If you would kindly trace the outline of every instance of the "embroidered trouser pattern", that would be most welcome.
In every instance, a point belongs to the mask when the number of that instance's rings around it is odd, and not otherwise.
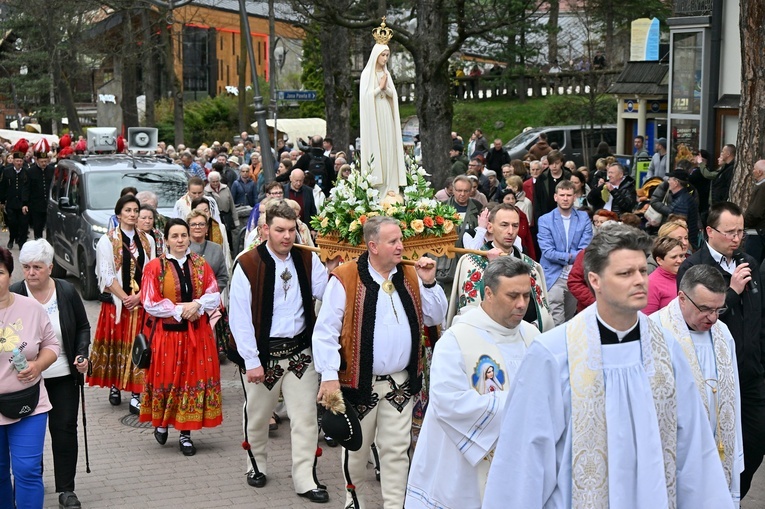
[[[302,493],[317,488],[313,476],[313,463],[318,440],[318,431],[316,411],[316,397],[318,389],[318,375],[313,365],[311,349],[307,348],[292,358],[283,359],[270,363],[271,368],[280,373],[270,389],[264,384],[245,383],[246,399],[244,406],[248,418],[246,431],[254,457],[261,472],[267,474],[268,469],[267,460],[268,426],[269,420],[277,404],[281,392],[290,418],[292,458],[292,477],[296,493]],[[252,470],[251,462],[247,460],[247,469]]]
[[[370,456],[370,447],[374,441],[380,454],[380,479],[384,509],[401,509],[404,505],[406,485],[410,461],[408,453],[411,441],[412,413],[412,401],[408,389],[409,384],[407,371],[403,371],[384,377],[375,377],[372,388],[373,394],[373,404],[359,409],[363,440],[362,446],[358,451],[348,453],[348,468],[352,483],[356,486],[360,506],[355,509],[364,509],[369,506],[365,504],[363,486],[367,476],[366,466]],[[347,495],[345,507],[352,502],[350,495]]]

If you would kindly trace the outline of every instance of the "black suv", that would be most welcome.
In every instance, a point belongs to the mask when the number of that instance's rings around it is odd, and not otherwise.
[[[121,189],[131,186],[139,191],[148,190],[157,194],[159,213],[172,217],[175,201],[186,193],[188,177],[181,167],[154,157],[131,157],[127,155],[110,154],[85,156],[58,161],[51,185],[47,218],[47,237],[55,251],[53,270],[54,277],[65,277],[68,273],[76,275],[81,281],[82,297],[87,300],[95,300],[99,294],[95,269],[96,255],[95,247],[100,237],[106,233]]]

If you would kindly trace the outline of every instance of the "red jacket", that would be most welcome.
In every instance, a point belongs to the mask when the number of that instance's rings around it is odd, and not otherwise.
[[[584,250],[581,250],[577,256],[568,277],[567,284],[569,291],[574,295],[577,300],[577,314],[595,302],[595,297],[589,286],[585,277],[583,265]]]
[[[520,219],[519,222],[519,226],[518,237],[520,237],[525,253],[534,260],[538,261],[534,244],[531,234],[528,218],[524,212],[518,209]]]

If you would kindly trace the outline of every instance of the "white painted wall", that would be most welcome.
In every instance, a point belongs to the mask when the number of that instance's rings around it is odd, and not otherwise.
[[[741,93],[741,52],[739,22],[739,0],[729,0],[724,2],[722,43],[721,52],[722,57],[720,69],[721,77],[719,94],[722,96],[726,94],[730,94],[737,95]]]

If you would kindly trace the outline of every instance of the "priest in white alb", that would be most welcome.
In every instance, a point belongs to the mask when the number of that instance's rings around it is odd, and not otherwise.
[[[531,297],[530,266],[519,259],[507,256],[498,258],[489,263],[483,274],[485,294],[481,303],[457,318],[435,346],[430,374],[430,400],[409,474],[405,507],[409,509],[479,509],[493,453],[498,439],[503,412],[508,392],[528,346],[539,333],[535,326],[523,321]]]
[[[734,506],[738,508],[740,504],[740,475],[744,468],[744,457],[742,433],[740,391],[736,353],[734,340],[727,326],[717,318],[726,312],[725,302],[728,286],[718,269],[710,265],[696,265],[688,269],[680,283],[678,296],[664,308],[651,315],[651,319],[669,331],[682,347],[690,366],[707,413]]]
[[[538,337],[530,346],[516,376],[503,417],[500,436],[490,470],[483,504],[483,508],[566,509],[729,509],[734,507],[704,406],[682,347],[662,328],[638,311],[647,305],[647,252],[651,240],[643,231],[619,224],[602,228],[584,252],[584,271],[597,301],[568,322]]]

